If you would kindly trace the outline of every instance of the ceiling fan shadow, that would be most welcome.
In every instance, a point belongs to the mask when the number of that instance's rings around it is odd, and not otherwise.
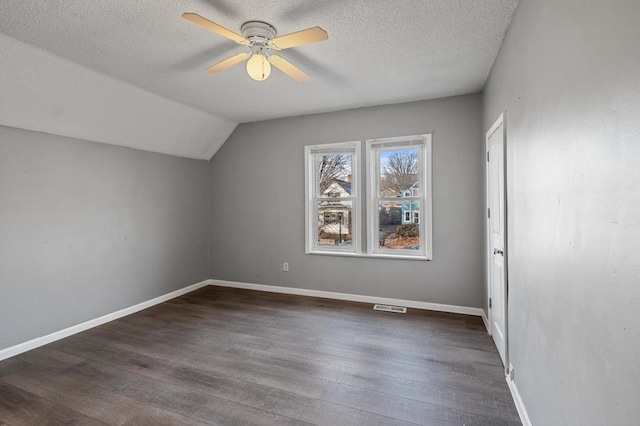
[[[304,71],[309,72],[313,79],[321,78],[325,81],[335,85],[340,86],[348,84],[348,80],[338,73],[303,53],[296,50],[286,50],[286,58],[298,66]]]
[[[289,20],[294,20],[302,18],[307,18],[309,14],[314,12],[319,11],[328,7],[335,2],[339,2],[339,0],[326,0],[322,1],[314,0],[307,0],[302,2],[298,2],[294,7],[280,14],[279,19],[282,20],[288,19]]]
[[[197,70],[201,71],[219,61],[230,55],[233,50],[237,50],[237,46],[229,43],[224,43],[217,46],[207,48],[184,60],[178,61],[171,65],[172,69],[184,71]]]
[[[205,2],[210,4],[213,8],[222,13],[224,16],[232,18],[238,18],[240,15],[240,11],[223,0],[205,0]]]

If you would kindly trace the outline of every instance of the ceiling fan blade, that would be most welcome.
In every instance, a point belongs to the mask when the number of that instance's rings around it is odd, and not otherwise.
[[[216,33],[237,43],[245,45],[247,44],[246,38],[220,25],[210,21],[207,19],[197,14],[193,13],[183,13],[182,17],[187,20],[193,23],[206,29]]]
[[[229,57],[225,59],[218,63],[211,66],[206,69],[206,72],[211,73],[217,73],[225,70],[248,59],[250,55],[247,53],[239,53]]]
[[[328,35],[326,31],[319,27],[313,27],[307,29],[275,38],[271,40],[270,45],[276,50],[281,50],[289,48],[313,43],[323,41],[328,39]]]
[[[269,62],[274,66],[287,75],[299,83],[303,83],[307,82],[311,77],[296,66],[291,63],[283,58],[277,55],[271,55],[269,58]]]

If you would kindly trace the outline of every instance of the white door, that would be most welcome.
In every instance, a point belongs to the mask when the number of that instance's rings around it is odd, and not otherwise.
[[[506,288],[505,215],[505,183],[504,151],[505,145],[503,116],[500,117],[487,134],[487,186],[488,216],[488,255],[489,291],[489,311],[490,331],[503,362],[505,364],[506,348],[506,311],[507,295]]]

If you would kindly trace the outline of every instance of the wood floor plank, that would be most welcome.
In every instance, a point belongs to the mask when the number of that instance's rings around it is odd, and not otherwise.
[[[121,369],[93,362],[87,362],[70,368],[65,374],[78,380],[90,382],[109,390],[135,399],[143,403],[153,405],[181,415],[205,422],[217,425],[237,424],[242,425],[303,425],[304,423],[264,410],[215,396],[211,394],[189,388],[147,376],[128,372]]]
[[[455,333],[446,333],[440,330],[441,341],[434,341],[436,335],[425,335],[425,329],[414,328],[409,329],[410,336],[401,341],[404,350],[408,352],[407,342],[412,341],[414,351],[418,352],[431,349],[434,355],[440,354],[441,359],[449,359],[449,353],[432,347],[438,342],[438,347],[444,347],[448,350],[456,350],[476,362],[488,362],[494,364],[499,363],[499,359],[494,355],[498,354],[492,346],[490,339],[485,333],[474,333],[475,337],[471,338],[468,333],[456,341]],[[407,329],[405,322],[404,327],[395,327],[377,328],[370,324],[359,324],[363,327],[369,327],[369,336],[357,338],[370,340],[367,344],[397,347],[399,331]],[[336,330],[352,339],[356,330],[349,330],[349,327],[354,327],[359,323],[353,320],[353,315],[347,317],[351,324],[341,321],[337,324],[335,318],[325,319],[325,323],[314,318],[314,328],[307,328],[308,333],[312,334],[318,327],[322,328],[330,325],[334,330],[333,339],[339,339],[340,335],[335,334]],[[227,318],[233,318],[236,329],[242,323],[246,323],[249,331],[253,331],[256,325],[250,318],[255,312],[257,308],[248,309],[239,304],[234,311],[226,314]],[[275,325],[282,326],[274,316],[270,315],[266,320],[261,321],[260,325],[272,330],[281,331]],[[175,301],[172,306],[176,310],[181,308],[191,310],[202,309],[207,305],[201,304],[197,306],[194,304],[184,305]],[[380,319],[380,313],[367,313],[365,321],[369,322]],[[176,312],[166,311],[162,314],[169,318]],[[476,343],[473,339],[479,337],[483,339]],[[381,313],[391,319],[398,317],[388,317],[389,314]],[[475,351],[488,352],[487,355]],[[211,323],[212,327],[220,324]],[[203,321],[209,321],[206,317]],[[383,318],[382,322],[388,320]],[[424,341],[428,338],[429,342]]]
[[[370,370],[366,370],[342,367],[316,360],[305,359],[293,354],[286,355],[278,353],[241,348],[234,348],[226,352],[229,356],[243,359],[244,363],[250,363],[267,366],[274,365],[289,366],[290,370],[302,375],[310,375],[322,382],[326,381],[344,385],[345,389],[359,388],[363,391],[380,393],[461,410],[481,415],[489,415],[498,413],[499,418],[509,420],[518,420],[517,411],[513,409],[513,404],[510,396],[503,398],[430,384],[426,381],[399,379]]]
[[[372,391],[345,386],[339,383],[332,383],[322,396],[323,400],[343,404],[358,409],[377,414],[384,414],[390,417],[421,425],[427,425],[436,423],[451,424],[487,424],[511,426],[520,424],[517,418],[510,420],[480,415],[467,411],[463,400],[460,401],[460,409],[451,408],[446,406],[421,402],[414,399],[405,398],[380,392]]]
[[[290,376],[290,372],[295,372],[296,368],[296,359],[288,359],[286,360],[280,360],[279,364],[283,367],[283,378],[277,379],[286,385],[287,380],[296,378]],[[510,397],[508,392],[502,392],[502,396],[506,399],[492,398],[485,398],[489,401],[484,405],[493,403],[498,405],[505,400],[510,402]],[[261,370],[273,370],[273,366],[278,365],[278,360],[270,360],[267,366],[262,366],[256,370],[256,374],[260,374]],[[301,385],[305,388],[319,389],[319,386],[314,386],[304,382],[310,381],[303,378],[300,383],[297,382],[290,385],[295,389],[296,385]],[[307,368],[302,368],[301,374],[316,374],[317,378],[317,372],[311,371]],[[459,377],[457,385],[463,383],[465,387],[469,381],[464,377]],[[220,360],[212,359],[203,361],[206,363],[209,362],[213,364],[220,364]],[[326,366],[322,368],[326,371],[335,370],[332,366]],[[170,350],[159,348],[156,352],[172,352]],[[267,359],[267,354],[257,357],[258,361],[261,358]],[[504,388],[504,382],[500,381],[500,388]],[[412,371],[412,378],[419,378],[422,376],[415,376]],[[240,356],[245,360],[245,364],[248,359],[246,356]],[[398,366],[389,366],[396,370]],[[349,378],[349,374],[345,374],[345,378]],[[351,376],[360,374],[358,373],[352,373]],[[193,348],[197,352],[199,348]],[[118,340],[112,336],[111,339]],[[233,374],[232,371],[227,374]],[[480,383],[484,383],[482,380]]]
[[[6,375],[27,367],[31,364],[20,360],[15,357],[13,357],[0,362],[0,378]]]
[[[473,371],[473,363],[477,363],[487,359],[497,367],[495,359],[499,359],[496,352],[490,353],[486,359],[484,353],[470,352],[440,344],[438,348],[432,348],[426,347],[418,348],[423,351],[406,351],[406,345],[391,345],[383,346],[367,343],[352,342],[355,337],[351,336],[346,343],[359,348],[366,345],[367,352],[379,351],[387,359],[391,356],[400,361],[423,365],[427,362],[439,362],[441,368],[452,364],[452,358],[461,361],[466,360],[465,369]],[[306,343],[310,345],[316,342],[316,335],[323,335],[306,329],[306,335],[299,338],[292,336],[287,337],[280,331],[272,332],[268,330],[257,330],[253,327],[249,327],[245,330],[239,330],[237,324],[226,326],[220,323],[202,322],[214,329],[219,328],[234,330],[238,333],[260,333],[275,343],[291,341],[298,343]],[[204,335],[193,335],[187,328],[179,328],[181,334],[200,339],[200,345],[204,347],[208,336]],[[338,343],[344,344],[335,334],[327,344],[334,346]],[[214,347],[210,351],[222,352],[217,335]],[[141,334],[145,334],[145,326],[139,329]],[[451,357],[452,350],[457,353],[457,357]],[[458,371],[462,364],[458,362]],[[501,368],[495,370],[500,372]],[[156,333],[163,333],[161,330]],[[172,333],[170,329],[167,333]]]
[[[216,423],[209,422],[205,423],[194,419],[185,417],[153,406],[146,406],[145,409],[138,413],[122,426],[174,426],[178,425],[183,426],[206,426],[215,424]]]
[[[47,410],[48,403],[65,415],[111,424],[332,425],[400,425],[521,424],[505,382],[499,356],[479,317],[410,309],[406,316],[377,312],[367,304],[225,288],[207,287],[0,363],[0,383],[39,402],[28,411]]]
[[[243,404],[246,412],[247,406],[259,409],[260,421],[253,421],[247,414],[239,424],[275,424],[279,425],[317,423],[321,419],[309,417],[309,411],[292,410],[287,401],[296,401],[300,405],[306,407],[322,407],[322,424],[341,424],[342,418],[347,418],[355,424],[386,424],[392,420],[383,416],[367,413],[347,407],[337,407],[333,404],[290,391],[274,388],[258,383],[238,379],[234,376],[249,378],[258,371],[245,372],[234,369],[230,375],[218,374],[219,366],[215,365],[210,368],[216,372],[203,370],[209,367],[209,360],[199,363],[193,358],[188,361],[190,365],[197,365],[204,369],[183,367],[150,357],[136,354],[127,354],[123,351],[111,350],[107,358],[116,364],[130,371],[176,384],[184,388],[211,395],[230,401]],[[221,410],[219,405],[209,405],[201,408],[196,415],[206,415],[207,420],[212,418],[211,409]],[[270,396],[268,412],[275,414],[273,422],[264,416],[266,395]],[[234,408],[230,411],[236,416],[243,411],[232,404],[227,404]],[[71,369],[68,373],[78,377],[77,369],[83,366]],[[93,378],[99,375],[94,372],[80,372]],[[103,356],[103,350],[93,356]],[[296,420],[286,418],[293,416]],[[126,376],[130,379],[134,376]],[[271,380],[271,384],[277,383]]]
[[[431,381],[436,380],[438,385],[446,385],[447,381],[454,387],[463,386],[466,391],[492,392],[491,385],[498,390],[495,396],[504,396],[510,399],[510,395],[504,384],[504,380],[501,376],[502,367],[494,367],[494,380],[487,380],[465,377],[465,374],[473,374],[475,368],[471,362],[455,361],[455,354],[448,353],[446,360],[437,360],[425,356],[410,358],[393,349],[380,350],[379,348],[361,350],[361,346],[355,345],[348,346],[359,350],[351,357],[356,361],[352,363],[337,358],[341,355],[345,355],[346,351],[336,352],[340,348],[344,349],[347,345],[338,345],[333,342],[326,342],[316,346],[287,343],[283,339],[269,345],[265,340],[275,340],[267,334],[267,338],[258,345],[268,347],[270,352],[280,352],[277,348],[287,346],[292,351],[298,354],[304,354],[311,358],[318,358],[323,359],[329,356],[329,362],[340,365],[353,366],[366,369],[372,366],[383,369],[391,375],[398,375],[402,378]],[[213,344],[208,345],[204,336],[197,335],[197,344],[189,343],[196,337],[181,329],[180,336],[174,336],[173,341],[181,344],[183,348],[196,352],[226,356],[229,345],[237,344],[242,347],[251,346],[249,339],[261,339],[261,337],[244,335],[240,342],[230,337],[220,339],[216,336]],[[146,338],[149,343],[166,342],[168,336],[159,335],[155,333],[149,333],[144,330],[153,323],[149,323],[144,327],[140,328],[136,333],[131,333],[132,326],[123,327],[114,323],[109,329],[113,331],[120,329],[126,334],[132,334],[130,341],[135,345],[138,338]],[[105,331],[95,330],[93,334],[100,333]],[[118,340],[112,334],[111,338]],[[158,352],[165,351],[160,348]],[[403,363],[412,364],[408,366]],[[451,372],[456,374],[445,374]]]
[[[43,346],[19,355],[14,358],[17,360],[22,361],[55,370],[62,370],[84,361],[84,358],[79,357],[66,353],[58,351],[48,346]]]
[[[96,426],[106,424],[101,422],[27,392],[4,383],[0,383],[0,420],[14,426],[49,425],[69,425]]]
[[[389,379],[383,382],[380,374],[375,374],[376,381],[362,379],[362,372],[346,369],[336,369],[332,365],[319,363],[312,364],[296,357],[274,357],[268,352],[253,352],[236,348],[233,352],[227,351],[231,358],[243,359],[244,371],[228,371],[220,370],[220,365],[230,361],[208,356],[197,359],[193,355],[189,360],[189,365],[198,365],[207,370],[211,364],[218,372],[229,376],[242,377],[257,383],[267,383],[282,390],[291,390],[309,397],[318,397],[318,391],[322,390],[330,380],[349,385],[345,388],[360,387],[367,390],[384,389],[384,393],[431,404],[435,404],[479,415],[485,415],[497,411],[499,419],[514,420],[518,418],[512,403],[509,399],[487,396],[418,383]],[[283,374],[270,382],[260,375],[270,371],[273,375],[277,367]],[[105,342],[105,346],[119,339],[114,335]],[[166,349],[157,350],[160,353],[172,352]],[[146,366],[154,362],[147,360],[142,363]],[[179,357],[173,360],[179,362],[183,358]],[[85,348],[91,344],[84,343]],[[90,356],[83,352],[82,356]],[[288,379],[292,382],[287,386]],[[102,355],[96,352],[97,357]],[[245,373],[251,373],[248,377]]]
[[[334,350],[331,354],[324,349],[329,348],[333,349],[345,347],[328,342],[323,342],[313,336],[306,342],[301,342],[296,339],[288,341],[265,332],[257,336],[233,331],[228,327],[212,326],[212,331],[206,334],[198,333],[193,333],[181,328],[178,337],[173,329],[155,329],[151,332],[148,331],[156,319],[146,318],[133,324],[112,323],[110,329],[122,331],[131,334],[132,330],[137,330],[137,336],[162,339],[172,338],[175,342],[192,341],[197,338],[199,349],[206,349],[208,353],[222,354],[230,344],[262,350],[279,351],[289,351],[301,354],[305,352],[310,358],[324,357],[333,357],[332,362],[340,363],[340,355],[345,355],[344,351],[338,355]],[[406,354],[390,348],[375,359],[373,351],[367,350],[354,356],[356,360],[366,360],[361,367],[365,369],[367,365],[379,365],[386,362],[390,368],[394,362],[408,363],[419,368],[410,371],[408,377],[424,377],[424,372],[419,370],[432,366],[431,370],[439,372],[449,372],[477,376],[476,366],[480,366],[480,375],[500,382],[500,389],[503,389],[502,367],[493,365],[493,368],[475,360],[467,361],[460,360],[447,353],[446,358],[437,358],[424,354],[418,355],[410,353]],[[207,339],[211,339],[212,344],[208,345]]]
[[[107,424],[118,425],[124,424],[141,411],[144,411],[144,407],[135,401],[97,387],[84,382],[67,378],[52,370],[48,371],[38,366],[33,366],[2,378],[1,381],[92,418],[99,420]]]

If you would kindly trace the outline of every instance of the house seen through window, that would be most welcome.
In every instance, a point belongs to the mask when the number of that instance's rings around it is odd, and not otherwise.
[[[353,243],[356,223],[354,212],[354,206],[356,199],[352,177],[356,167],[357,144],[333,144],[327,145],[307,153],[310,172],[307,177],[309,201],[307,206],[309,223],[308,227],[312,232],[311,238],[314,249],[326,249],[350,252],[355,252],[355,247]]]

